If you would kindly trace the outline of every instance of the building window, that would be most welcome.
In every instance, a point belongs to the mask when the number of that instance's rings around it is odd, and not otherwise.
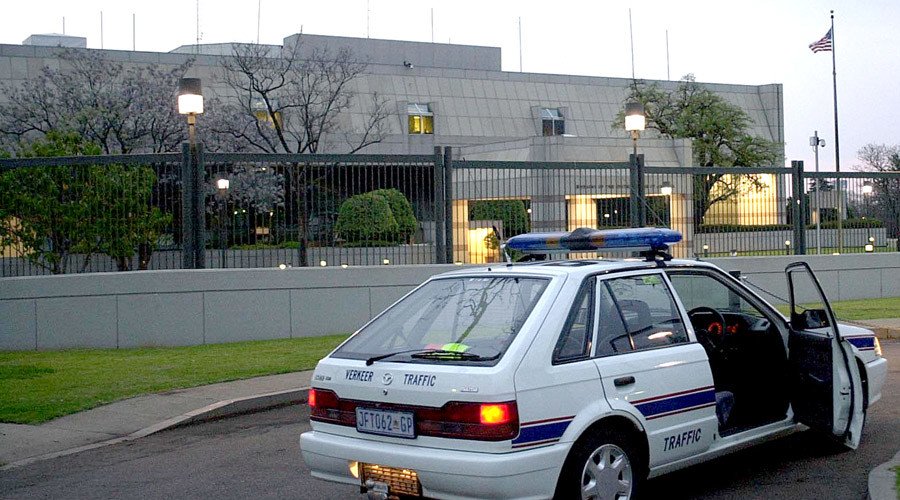
[[[276,121],[280,127],[283,128],[282,115],[280,111],[275,111],[270,114],[265,102],[261,99],[256,99],[250,104],[254,115],[259,122],[265,124],[274,129]],[[278,109],[278,103],[276,99],[272,99],[270,102],[273,109]]]
[[[561,135],[565,134],[565,123],[564,118],[558,108],[541,108],[541,115],[543,136],[548,136]]]
[[[408,121],[408,130],[409,134],[433,134],[433,114],[429,104],[410,103],[407,107]]]

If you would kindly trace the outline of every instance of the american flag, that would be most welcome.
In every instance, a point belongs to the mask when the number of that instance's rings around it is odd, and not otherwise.
[[[809,45],[809,48],[815,53],[822,51],[832,51],[832,29],[829,29],[825,36],[819,40]]]

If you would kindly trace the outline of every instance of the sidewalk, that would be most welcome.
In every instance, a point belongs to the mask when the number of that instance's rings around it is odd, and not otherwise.
[[[856,320],[852,321],[847,321],[847,323],[852,323],[873,330],[877,337],[881,340],[900,340],[900,318],[894,318],[892,319]]]
[[[57,419],[38,425],[25,425],[0,423],[0,470],[26,465],[33,462],[139,438],[178,425],[286,404],[305,401],[312,371],[306,371],[228,382],[135,397]]]

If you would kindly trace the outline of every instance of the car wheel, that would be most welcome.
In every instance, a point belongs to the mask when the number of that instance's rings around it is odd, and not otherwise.
[[[636,447],[627,437],[617,433],[598,431],[577,442],[563,468],[557,489],[556,499],[572,499],[576,498],[596,500],[604,499],[625,500],[635,499],[640,486],[644,481],[646,474]]]

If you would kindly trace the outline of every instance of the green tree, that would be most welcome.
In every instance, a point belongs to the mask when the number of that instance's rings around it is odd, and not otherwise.
[[[0,174],[0,245],[17,247],[30,262],[55,274],[65,273],[69,270],[70,256],[74,253],[84,254],[83,269],[89,265],[91,254],[95,249],[96,234],[92,225],[86,224],[92,213],[91,196],[84,196],[90,185],[88,169],[81,167],[40,167],[18,168]],[[101,153],[97,145],[81,139],[77,134],[50,132],[45,137],[18,150],[19,157],[42,157],[93,155]]]
[[[680,82],[675,91],[665,90],[655,83],[648,85],[635,83],[627,99],[643,103],[647,120],[647,128],[658,131],[664,137],[680,139],[692,139],[693,160],[696,166],[711,167],[735,167],[735,172],[697,175],[694,180],[694,222],[699,225],[707,211],[714,205],[737,196],[750,189],[759,189],[763,186],[757,176],[750,174],[740,174],[739,167],[773,166],[781,160],[778,143],[750,134],[751,119],[740,107],[730,104],[722,97],[696,82],[693,75],[687,74]],[[625,117],[620,114],[616,127],[621,127]]]
[[[90,203],[96,211],[92,224],[98,237],[98,249],[116,261],[118,271],[131,270],[133,258],[137,252],[138,258],[138,268],[142,270],[148,269],[151,255],[156,250],[161,231],[172,223],[172,215],[164,213],[157,207],[151,205],[150,198],[157,179],[153,170],[145,166],[132,166],[111,165],[103,167],[92,166],[92,187],[91,192],[94,198]]]
[[[0,174],[0,245],[18,248],[30,262],[56,275],[71,271],[72,256],[79,253],[83,258],[77,271],[87,270],[94,253],[105,252],[116,261],[120,270],[129,270],[136,251],[140,254],[141,268],[145,269],[161,230],[171,222],[171,216],[162,214],[158,208],[150,206],[149,200],[156,178],[151,168],[143,166],[68,166],[43,165],[13,169]],[[45,136],[19,148],[16,155],[22,158],[99,155],[101,148],[73,132],[49,131]]]

